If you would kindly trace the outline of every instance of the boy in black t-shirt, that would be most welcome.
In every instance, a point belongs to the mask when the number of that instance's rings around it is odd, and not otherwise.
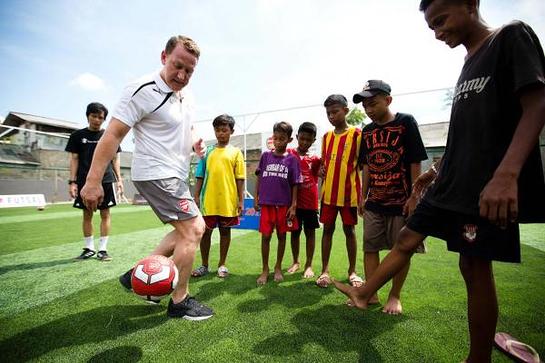
[[[69,192],[72,198],[75,198],[73,206],[83,210],[83,219],[82,226],[85,243],[84,251],[75,259],[84,260],[95,255],[92,220],[94,212],[85,208],[79,193],[85,183],[96,146],[104,131],[101,127],[108,113],[106,107],[99,103],[92,103],[87,106],[86,114],[89,126],[72,133],[68,141],[65,151],[70,152],[70,169]],[[123,187],[121,178],[119,157],[117,153],[116,156],[108,166],[102,181],[105,193],[104,200],[99,206],[101,219],[99,250],[96,257],[102,261],[110,261],[111,257],[106,253],[111,221],[109,208],[117,205],[113,184],[117,178],[118,193],[123,194]]]
[[[516,21],[495,30],[488,27],[479,15],[478,0],[422,0],[420,6],[428,25],[435,33],[436,38],[453,48],[461,44],[468,50],[465,63],[455,89],[447,145],[441,162],[420,176],[414,184],[412,193],[417,196],[435,180],[400,233],[398,242],[364,286],[356,288],[335,282],[337,288],[347,295],[358,308],[366,308],[368,299],[385,283],[406,265],[420,242],[429,235],[446,240],[448,249],[460,253],[459,266],[467,288],[470,347],[467,362],[490,362],[498,311],[496,292],[491,260],[520,262],[519,222],[545,222],[545,184],[537,139],[545,122],[545,58],[540,43],[532,29],[522,22]]]
[[[405,222],[404,214],[413,210],[416,203],[414,197],[409,198],[412,184],[421,173],[421,161],[428,158],[415,120],[411,114],[392,113],[389,107],[392,101],[390,85],[380,80],[369,80],[361,91],[353,96],[353,103],[361,102],[366,112],[373,122],[363,128],[360,148],[359,163],[363,165],[362,180],[362,197],[357,208],[364,221],[364,268],[366,279],[372,275],[380,263],[379,251],[392,249]],[[385,313],[396,315],[402,312],[400,293],[410,267],[409,263],[394,276],[388,299],[383,309]],[[380,303],[376,294],[368,300],[370,304]],[[418,252],[425,252],[423,244]]]

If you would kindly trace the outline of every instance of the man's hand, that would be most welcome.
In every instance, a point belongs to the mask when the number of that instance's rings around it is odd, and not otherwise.
[[[71,183],[69,186],[69,195],[73,198],[75,199],[77,196],[78,187],[76,183]]]
[[[418,203],[420,198],[418,198],[414,193],[410,195],[410,196],[404,205],[403,210],[403,216],[408,217],[412,215]]]
[[[101,183],[96,183],[87,181],[80,193],[82,199],[84,204],[88,210],[95,211],[97,210],[98,205],[102,203],[104,197],[104,193],[103,188]]]
[[[516,175],[503,174],[497,175],[495,174],[489,182],[485,186],[480,195],[479,205],[480,209],[480,216],[487,219],[502,228],[506,227],[508,222],[515,222],[518,216],[518,188]]]
[[[193,150],[199,158],[203,158],[205,154],[206,148],[206,147],[202,138],[199,138],[193,145]]]

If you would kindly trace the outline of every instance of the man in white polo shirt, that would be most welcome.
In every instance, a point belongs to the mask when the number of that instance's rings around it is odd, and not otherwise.
[[[162,222],[171,224],[174,228],[164,238],[151,254],[172,257],[180,273],[178,284],[172,294],[167,311],[168,317],[179,317],[191,320],[203,320],[213,316],[213,310],[199,303],[189,295],[188,284],[195,253],[205,228],[204,221],[190,194],[187,183],[192,149],[201,157],[204,153],[204,146],[201,140],[195,141],[192,130],[192,102],[184,87],[188,84],[200,55],[200,50],[193,40],[184,36],[172,36],[161,54],[162,69],[158,73],[143,77],[127,86],[114,112],[109,125],[97,146],[86,183],[81,193],[85,206],[95,211],[103,196],[101,181],[105,168],[129,130],[133,128],[135,145],[132,166],[132,179],[137,189],[148,201],[156,214]],[[131,290],[131,269],[120,277],[121,285]]]

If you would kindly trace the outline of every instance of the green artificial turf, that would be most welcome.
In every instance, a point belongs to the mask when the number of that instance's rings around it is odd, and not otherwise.
[[[427,255],[415,255],[403,293],[404,315],[387,316],[376,307],[364,312],[345,307],[344,297],[332,288],[320,289],[310,280],[302,279],[301,272],[285,276],[285,281],[257,287],[255,281],[261,269],[260,236],[256,231],[234,230],[228,264],[231,274],[224,281],[213,274],[191,281],[191,292],[215,310],[216,315],[207,321],[195,322],[166,318],[166,299],[158,306],[151,306],[121,288],[116,278],[140,258],[148,254],[170,227],[162,225],[147,207],[120,206],[112,209],[113,225],[109,248],[114,261],[102,263],[95,259],[79,262],[71,260],[82,250],[80,212],[64,205],[48,207],[43,213],[31,208],[0,210],[0,361],[103,362],[169,361],[187,362],[459,362],[466,356],[468,343],[464,285],[457,266],[457,255],[446,251],[444,242],[429,238]],[[500,308],[498,331],[506,331],[530,344],[545,356],[545,314],[542,308],[545,291],[545,225],[529,225],[521,227],[523,263],[519,265],[495,263],[495,270]],[[346,281],[347,260],[341,227],[336,229],[330,266],[332,276]],[[358,227],[358,271],[362,271],[361,223]],[[216,266],[218,257],[217,235],[215,234],[211,254],[211,266]],[[320,269],[319,241],[314,260],[315,273]],[[494,362],[509,362],[507,358],[495,351],[493,357]],[[285,269],[291,261],[291,254],[288,246],[284,260]],[[389,288],[387,284],[378,294],[384,302]],[[276,243],[274,238],[271,250],[271,266],[276,255]],[[195,265],[201,261],[198,253]]]

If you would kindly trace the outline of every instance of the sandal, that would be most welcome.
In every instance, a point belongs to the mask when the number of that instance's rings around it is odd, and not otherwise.
[[[321,274],[316,281],[316,285],[323,288],[327,288],[331,282],[331,280],[328,274],[324,273],[325,274]]]
[[[349,277],[349,282],[351,286],[355,287],[359,287],[363,286],[364,282],[362,278],[355,274]]]
[[[533,363],[539,363],[540,359],[538,354],[534,348],[524,343],[519,341],[511,336],[507,333],[500,332],[495,334],[494,341],[497,348],[509,357],[514,360],[518,362]]]
[[[208,267],[203,265],[200,266],[192,271],[192,276],[195,277],[201,277],[209,273]]]
[[[223,265],[218,268],[217,274],[219,278],[225,278],[229,275],[229,271],[228,268]]]

